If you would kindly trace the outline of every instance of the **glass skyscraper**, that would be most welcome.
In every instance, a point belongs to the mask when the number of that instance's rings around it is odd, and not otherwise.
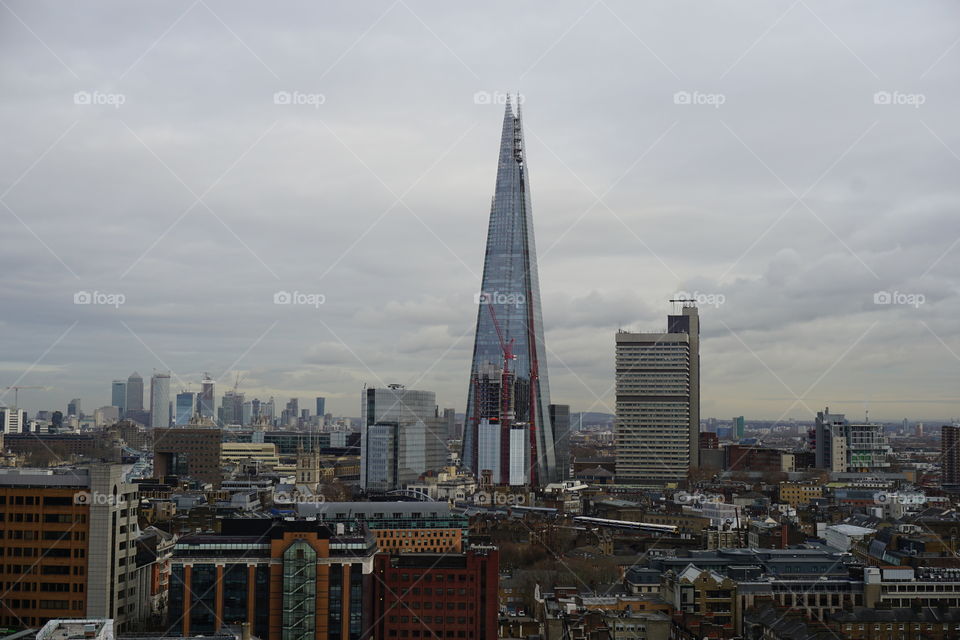
[[[526,161],[519,103],[515,112],[508,98],[503,123],[495,191],[491,207],[481,290],[477,297],[478,311],[465,423],[463,458],[465,466],[478,476],[485,470],[478,468],[481,425],[499,425],[496,447],[500,452],[499,476],[492,479],[497,485],[509,482],[511,442],[516,443],[516,435],[510,433],[512,425],[527,424],[530,485],[544,484],[557,479],[554,435],[548,407],[550,402],[528,170]]]

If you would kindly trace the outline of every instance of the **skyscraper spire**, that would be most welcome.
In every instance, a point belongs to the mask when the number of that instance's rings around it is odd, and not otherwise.
[[[499,484],[546,484],[557,477],[554,436],[549,413],[550,402],[528,173],[524,148],[518,96],[516,113],[509,95],[506,100],[495,191],[491,208],[481,292],[479,296],[476,334],[468,395],[463,455],[465,465],[480,478],[484,471],[490,471],[492,482]]]

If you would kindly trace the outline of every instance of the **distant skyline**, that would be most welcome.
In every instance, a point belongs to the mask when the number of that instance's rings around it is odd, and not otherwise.
[[[20,404],[28,410],[59,409],[78,396],[88,411],[110,403],[111,382],[138,370],[147,382],[153,369],[171,371],[170,397],[209,371],[221,393],[237,379],[248,396],[310,399],[322,394],[332,414],[358,416],[362,387],[396,383],[437,392],[439,405],[464,411],[497,146],[505,93],[521,92],[531,178],[551,400],[579,411],[613,412],[614,335],[617,329],[655,330],[682,291],[701,302],[702,415],[810,419],[822,408],[892,422],[906,418],[934,423],[960,416],[960,181],[960,53],[957,3],[745,1],[700,5],[636,3],[610,0],[526,5],[498,2],[451,8],[445,3],[404,1],[322,6],[297,1],[267,10],[216,0],[133,6],[119,1],[80,5],[16,0],[0,7],[1,20],[0,215],[5,220],[0,285],[0,385],[43,385],[52,391],[21,391]]]

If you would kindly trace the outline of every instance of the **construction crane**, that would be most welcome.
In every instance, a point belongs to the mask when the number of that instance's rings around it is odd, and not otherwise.
[[[509,431],[514,417],[513,406],[513,392],[510,376],[510,362],[517,357],[512,353],[515,339],[511,338],[509,342],[505,341],[503,332],[496,315],[494,307],[491,301],[487,306],[496,332],[503,357],[503,367],[501,375],[500,396],[500,429],[501,435],[500,439],[501,449],[501,481],[509,478],[509,466],[503,463],[509,459],[510,436]]]
[[[15,394],[14,407],[19,409],[19,399],[18,401],[19,390],[23,389],[26,390],[50,390],[50,387],[42,386],[21,386],[15,385],[13,386],[8,386],[4,387],[4,391],[14,390]]]

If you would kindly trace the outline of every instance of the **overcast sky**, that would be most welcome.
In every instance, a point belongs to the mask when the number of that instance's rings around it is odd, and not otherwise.
[[[823,406],[860,417],[937,420],[960,416],[960,179],[960,6],[956,2],[826,1],[448,3],[411,0],[354,3],[122,2],[30,2],[0,1],[0,212],[3,240],[0,287],[0,385],[45,385],[52,390],[20,392],[25,409],[64,409],[69,398],[81,397],[86,412],[108,403],[111,379],[170,369],[175,392],[209,372],[225,390],[241,375],[240,389],[261,399],[324,396],[335,414],[358,415],[361,387],[397,382],[437,392],[440,405],[464,408],[489,207],[494,185],[504,91],[523,95],[552,400],[578,410],[613,411],[613,337],[618,328],[661,330],[677,291],[701,294],[703,416],[810,419]],[[321,304],[274,304],[282,290]],[[90,304],[74,304],[78,292],[99,293]],[[890,292],[890,304],[875,304],[877,292]]]

